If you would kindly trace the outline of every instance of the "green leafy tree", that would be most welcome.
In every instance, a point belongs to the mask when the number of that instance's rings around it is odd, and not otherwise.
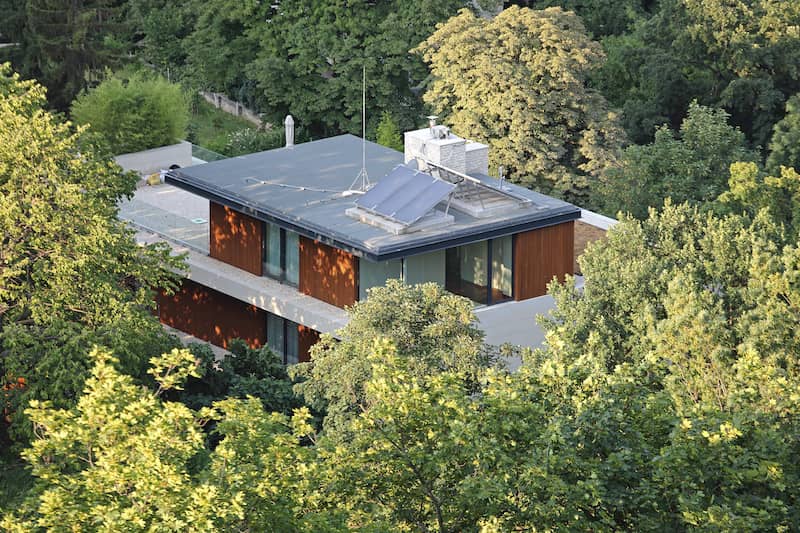
[[[161,393],[180,388],[188,376],[199,376],[194,358],[188,350],[175,350],[150,360],[150,371],[159,387],[156,392],[138,385],[117,369],[118,361],[105,351],[94,351],[89,358],[95,362],[84,393],[77,405],[68,410],[55,409],[47,403],[33,403],[28,413],[35,425],[37,438],[23,454],[32,467],[37,487],[20,510],[6,509],[0,525],[8,531],[73,528],[89,531],[244,530],[291,531],[301,529],[293,511],[300,508],[299,492],[294,486],[299,465],[306,464],[310,451],[299,446],[299,437],[311,431],[306,411],[299,411],[290,419],[283,415],[265,413],[258,399],[220,401],[210,408],[193,411],[180,403],[162,400]],[[206,447],[202,426],[213,420],[221,440],[214,450]]]
[[[717,211],[726,212],[742,213],[754,219],[761,211],[766,210],[770,217],[781,229],[787,243],[794,243],[800,235],[800,176],[794,168],[781,167],[780,172],[777,176],[768,175],[762,171],[753,163],[736,163],[731,166],[729,185],[729,190],[722,194],[713,206]]]
[[[401,152],[404,150],[404,143],[399,128],[389,112],[382,113],[380,121],[377,128],[377,143]]]
[[[15,54],[15,67],[26,76],[35,78],[48,88],[48,97],[50,105],[61,111],[66,111],[79,92],[88,88],[101,77],[105,69],[118,67],[126,61],[132,45],[131,27],[126,17],[126,2],[118,0],[78,0],[70,3],[57,0],[21,0],[16,3],[25,15],[24,24],[15,26],[18,33],[7,36],[21,45],[20,53]]]
[[[195,12],[196,21],[183,43],[186,56],[186,64],[183,77],[192,85],[203,89],[221,92],[251,107],[256,107],[256,83],[247,74],[247,68],[255,59],[260,49],[259,38],[259,28],[281,22],[274,15],[273,2],[244,2],[228,0],[212,2],[193,2],[191,10]]]
[[[294,372],[305,381],[297,385],[297,391],[304,396],[309,405],[327,413],[325,421],[326,427],[341,427],[343,422],[366,407],[367,398],[364,393],[364,383],[371,377],[371,364],[366,357],[372,352],[375,339],[386,338],[395,344],[398,356],[410,359],[409,371],[419,374],[439,373],[448,370],[461,371],[475,378],[480,370],[492,364],[493,356],[483,344],[483,334],[475,325],[472,304],[468,299],[448,293],[436,283],[408,286],[397,280],[389,280],[385,286],[371,289],[367,300],[356,303],[349,311],[350,321],[337,334],[339,340],[330,335],[323,335],[320,341],[311,348],[311,362],[296,364]]]
[[[249,154],[266,150],[277,148],[284,146],[284,134],[282,130],[276,128],[264,131],[251,128],[245,128],[233,132],[228,135],[227,142],[223,150],[225,154],[231,157]]]
[[[786,103],[786,114],[783,119],[776,123],[769,146],[769,154],[766,165],[770,172],[779,173],[781,166],[800,168],[800,92],[791,97]]]
[[[193,355],[197,358],[201,375],[188,378],[185,384],[180,390],[169,397],[179,401],[194,409],[209,407],[215,402],[231,397],[244,399],[248,397],[256,397],[268,412],[279,412],[290,416],[295,408],[301,407],[301,403],[292,390],[293,384],[281,359],[267,347],[256,349],[250,348],[242,339],[233,339],[228,346],[230,354],[218,361],[208,344],[194,344],[190,346]]]
[[[9,400],[14,413],[11,427],[17,436],[26,436],[30,430],[21,417],[29,399],[50,400],[59,407],[68,407],[76,401],[90,366],[85,354],[96,344],[115,349],[125,370],[138,376],[143,370],[143,355],[172,347],[175,341],[165,332],[151,312],[155,287],[171,288],[183,261],[172,256],[167,245],[138,247],[130,230],[117,217],[117,202],[134,191],[136,177],[124,173],[82,137],[83,129],[73,132],[70,126],[41,108],[45,104],[44,89],[34,82],[23,82],[5,65],[0,68],[0,252],[0,380],[26,379],[26,387],[14,391]]]
[[[511,0],[508,4],[540,9],[548,7],[559,7],[567,11],[573,11],[582,18],[587,29],[593,37],[597,39],[609,35],[618,35],[626,32],[632,22],[643,15],[651,8],[653,3],[649,0],[625,0],[619,1],[597,0]]]
[[[203,2],[171,2],[167,0],[128,0],[128,10],[126,18],[134,29],[135,54],[147,64],[153,66],[169,79],[184,79],[187,59],[186,40],[196,26],[197,9],[210,4]]]
[[[607,212],[612,213],[619,211],[629,212],[640,219],[646,216],[650,207],[662,205],[665,198],[670,197],[676,202],[707,202],[713,200],[726,190],[730,164],[739,161],[755,161],[759,159],[759,155],[748,149],[743,132],[727,123],[728,115],[724,111],[705,107],[693,102],[680,128],[679,137],[675,137],[671,129],[665,125],[658,129],[654,143],[642,146],[634,145],[625,149],[619,167],[611,170],[605,175],[603,186],[597,189],[600,199],[597,203],[604,206]]]
[[[558,307],[553,319],[545,322],[548,350],[529,361],[539,373],[555,375],[579,409],[576,421],[581,422],[576,445],[584,464],[603,487],[602,506],[619,527],[714,528],[746,530],[782,528],[798,520],[795,499],[800,492],[800,475],[795,460],[798,426],[791,416],[800,383],[796,314],[798,250],[787,243],[767,211],[758,212],[753,220],[735,215],[718,217],[689,206],[667,206],[642,222],[626,219],[611,231],[602,245],[592,245],[580,261],[585,277],[585,287],[551,286]]]
[[[185,137],[189,116],[188,100],[181,87],[162,78],[135,72],[129,74],[123,72],[109,77],[97,87],[78,96],[72,106],[72,117],[79,124],[87,124],[91,126],[90,130],[106,142],[114,154],[128,153],[173,144]]]
[[[555,7],[539,11],[510,7],[491,20],[479,19],[466,9],[443,25],[417,49],[431,68],[433,80],[424,98],[460,135],[490,144],[490,164],[505,166],[514,181],[585,205],[592,182],[606,169],[615,164],[618,150],[623,142],[623,133],[602,95],[588,88],[586,83],[589,73],[603,62],[603,54],[599,45],[588,38],[579,17]]]
[[[608,100],[616,108],[622,110],[620,120],[631,141],[637,144],[645,144],[653,141],[655,130],[662,124],[669,124],[674,130],[678,129],[693,95],[703,91],[694,86],[698,83],[684,69],[685,62],[670,48],[653,41],[652,34],[657,31],[650,22],[641,22],[632,32],[617,36],[609,36],[601,41],[607,58],[606,62],[591,74],[591,82]]]
[[[446,20],[467,3],[463,0],[396,0],[379,2],[302,0],[281,3],[268,24],[259,24],[256,29],[259,45],[257,58],[245,70],[258,85],[260,101],[271,114],[273,122],[279,123],[290,112],[300,124],[306,125],[313,136],[326,136],[346,132],[357,133],[361,131],[362,69],[366,69],[367,117],[378,117],[382,111],[389,111],[403,130],[416,124],[424,113],[417,92],[429,73],[418,56],[409,54],[409,50],[428,37],[438,23]],[[374,123],[367,126],[368,135],[374,137]]]

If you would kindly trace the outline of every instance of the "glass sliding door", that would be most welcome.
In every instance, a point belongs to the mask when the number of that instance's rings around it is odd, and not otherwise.
[[[466,297],[478,303],[484,304],[488,303],[488,248],[486,240],[458,247],[447,249],[445,259],[445,288],[449,291]]]
[[[446,290],[468,298],[479,304],[489,305],[512,299],[513,295],[513,235],[482,241],[448,249],[445,251],[444,270],[444,278]]]
[[[283,271],[282,265],[281,242],[281,228],[275,225],[269,223],[265,223],[265,240],[264,244],[265,256],[264,272],[270,277],[280,279]]]
[[[513,296],[513,240],[511,235],[500,238],[490,240],[491,254],[491,269],[492,275],[491,298],[491,303],[495,303],[511,299]]]
[[[299,282],[299,235],[293,231],[283,230],[285,237],[285,279],[288,284],[295,286],[297,286]]]
[[[267,346],[276,354],[280,357],[284,364],[295,364],[299,362],[299,324],[268,312],[267,317]]]
[[[299,280],[299,237],[296,233],[283,229],[276,225],[264,222],[263,264],[264,275],[297,287]]]

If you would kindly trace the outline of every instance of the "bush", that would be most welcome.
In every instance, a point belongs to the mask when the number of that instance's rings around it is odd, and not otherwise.
[[[79,124],[91,124],[91,132],[99,136],[107,143],[114,154],[134,152],[172,144],[185,137],[189,116],[189,100],[180,85],[172,83],[163,78],[137,72],[133,73],[120,73],[110,76],[97,87],[87,92],[81,93],[72,104],[72,119]]]

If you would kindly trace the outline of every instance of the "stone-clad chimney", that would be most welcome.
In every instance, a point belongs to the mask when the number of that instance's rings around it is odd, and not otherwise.
[[[428,117],[430,121],[429,127],[404,133],[404,159],[406,163],[415,159],[420,158],[462,173],[473,173],[488,174],[488,146],[483,144],[466,140],[450,132],[446,126],[436,125],[435,117]]]

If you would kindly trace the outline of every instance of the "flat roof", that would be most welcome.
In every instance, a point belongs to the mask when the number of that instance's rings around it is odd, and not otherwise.
[[[412,233],[396,234],[347,216],[346,210],[354,206],[355,196],[341,196],[356,180],[362,165],[362,139],[349,134],[334,137],[174,170],[165,177],[168,183],[245,213],[373,261],[381,261],[413,255],[552,225],[580,218],[580,209],[566,202],[505,182],[501,186],[532,201],[528,206],[494,214],[484,218],[476,218],[451,208],[455,221],[447,226],[432,226]],[[370,182],[376,183],[398,165],[403,163],[404,154],[371,142],[366,142],[366,167]],[[494,178],[483,175],[472,176],[496,187],[501,183]]]

